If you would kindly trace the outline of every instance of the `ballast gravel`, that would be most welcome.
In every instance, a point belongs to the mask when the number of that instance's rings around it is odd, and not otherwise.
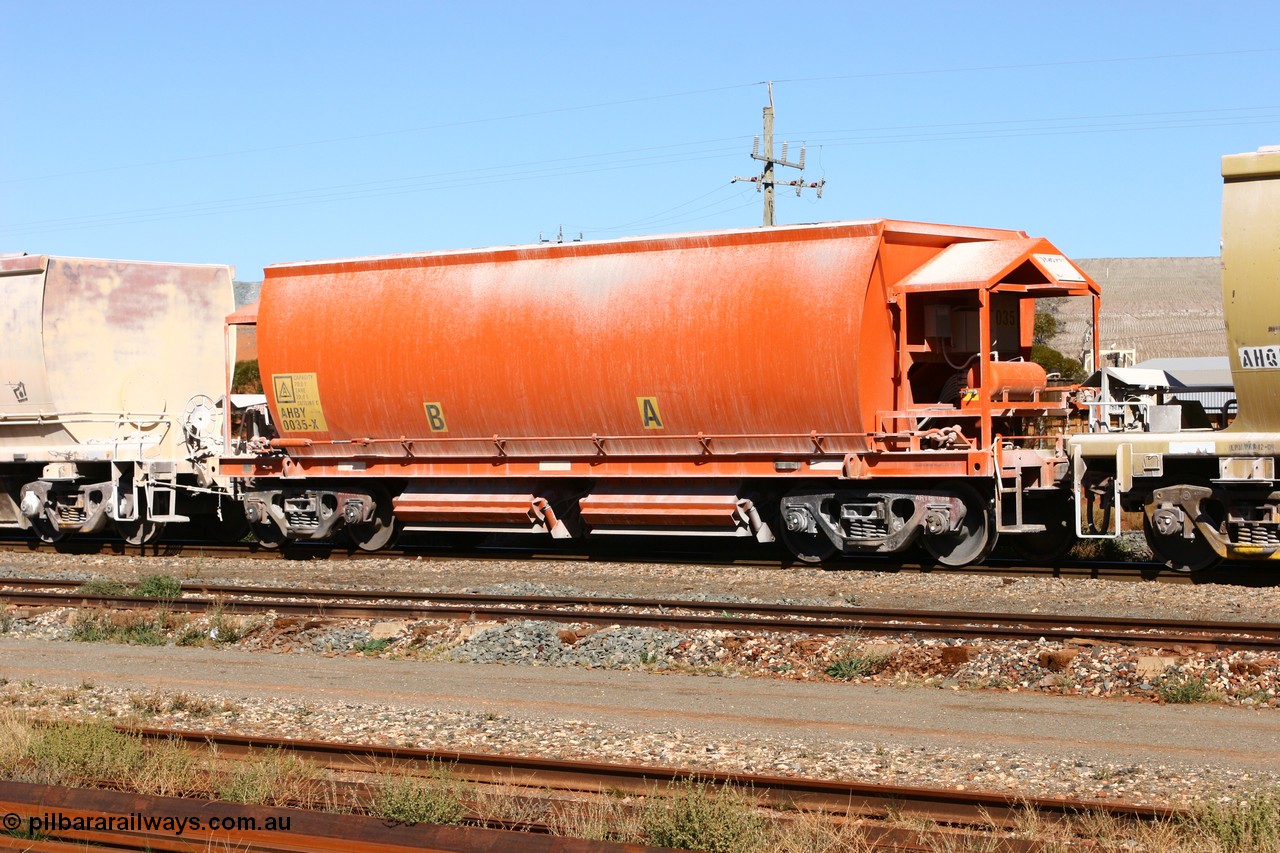
[[[235,647],[268,653],[422,659],[471,664],[572,667],[697,674],[715,678],[823,680],[924,689],[1032,692],[1169,703],[1211,702],[1240,706],[1238,713],[1271,714],[1280,702],[1280,660],[1265,654],[1114,645],[1091,642],[1007,641],[686,630],[537,622],[366,621],[263,616],[234,620]],[[198,714],[103,686],[58,690],[18,679],[8,666],[0,701],[57,715],[104,715],[149,723],[312,738],[351,739],[465,751],[499,751],[904,784],[1007,790],[1038,796],[1056,795],[1175,803],[1280,784],[1280,774],[1246,773],[1214,766],[1211,754],[1195,766],[1101,762],[1065,755],[1051,761],[1033,753],[927,750],[908,744],[847,742],[816,752],[812,742],[746,737],[728,744],[681,730],[677,719],[664,731],[633,732],[595,723],[567,721],[554,727],[510,716],[433,713],[406,726],[402,709],[215,697]],[[1280,590],[1269,588],[979,576],[736,567],[537,561],[385,560],[344,563],[16,554],[0,557],[0,575],[134,580],[150,573],[213,582],[547,595],[655,596],[706,601],[758,601],[858,606],[1267,621],[1280,611]],[[9,608],[0,625],[9,636],[64,640],[72,638],[78,616],[70,610],[25,611]],[[224,645],[210,616],[176,626],[166,641]]]

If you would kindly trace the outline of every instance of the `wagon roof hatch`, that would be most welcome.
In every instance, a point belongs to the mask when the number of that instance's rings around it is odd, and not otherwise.
[[[1046,240],[1039,238],[1017,238],[1013,239],[957,243],[945,249],[899,282],[894,289],[896,294],[929,291],[968,290],[989,290],[1033,292],[1038,296],[1074,296],[1100,293],[1100,287]]]
[[[256,325],[258,318],[259,301],[242,306],[225,318],[225,325]]]

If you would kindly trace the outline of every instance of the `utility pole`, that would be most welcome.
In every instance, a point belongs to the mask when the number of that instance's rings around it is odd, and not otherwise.
[[[764,169],[760,175],[747,177],[735,176],[731,182],[746,181],[756,183],[758,192],[764,190],[764,210],[763,225],[774,226],[774,200],[775,188],[774,165],[795,168],[803,172],[805,160],[805,147],[802,146],[798,163],[787,161],[788,142],[783,141],[781,155],[778,159],[773,156],[773,136],[774,114],[771,80],[768,84],[769,105],[763,108],[763,123],[764,151],[760,153],[760,136],[754,138],[752,158],[764,162]],[[825,179],[814,182],[805,183],[801,174],[800,179],[780,182],[784,186],[790,186],[796,188],[796,195],[800,196],[803,188],[816,188],[817,197],[821,199]]]

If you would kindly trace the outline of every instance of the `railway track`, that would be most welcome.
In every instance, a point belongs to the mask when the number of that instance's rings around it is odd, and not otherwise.
[[[390,766],[403,775],[435,775],[447,767],[449,774],[475,786],[497,786],[512,797],[525,790],[545,800],[553,794],[559,807],[580,808],[592,797],[631,797],[640,801],[692,782],[705,790],[731,787],[761,807],[786,815],[816,811],[836,820],[856,821],[863,837],[875,850],[939,850],[938,841],[980,836],[983,850],[1029,853],[1043,849],[1039,842],[991,834],[1024,826],[1029,813],[1048,823],[1091,814],[1128,822],[1172,821],[1184,812],[1165,807],[1063,798],[1028,798],[1010,794],[744,774],[693,772],[674,768],[412,749],[166,729],[121,729],[147,741],[215,752],[223,760],[247,759],[269,750],[288,754],[350,779]],[[290,808],[246,806],[202,800],[150,797],[113,790],[63,788],[7,782],[0,783],[0,807],[25,821],[98,816],[201,819],[202,831],[190,832],[186,845],[176,845],[172,833],[136,830],[112,836],[114,849],[186,850],[195,845],[225,844],[249,850],[369,850],[397,853],[405,849],[598,853],[654,851],[665,848],[597,843],[549,836],[543,824],[511,824],[519,833],[472,827],[403,826],[358,815],[322,814]],[[56,824],[37,847],[11,846],[0,838],[0,849],[79,850],[61,845],[105,840],[102,832],[58,830]],[[237,830],[210,829],[211,817],[235,819]],[[289,818],[289,833],[263,830],[269,820],[279,821]],[[932,829],[904,828],[909,822]]]
[[[909,610],[612,597],[486,595],[467,593],[416,593],[388,590],[354,590],[202,584],[184,584],[182,597],[161,599],[127,595],[105,595],[48,589],[77,587],[79,582],[52,579],[0,578],[0,598],[12,605],[28,607],[90,607],[124,609],[162,608],[197,613],[216,609],[235,614],[274,614],[328,618],[369,619],[541,620],[574,623],[740,631],[773,631],[823,635],[851,633],[1018,640],[1052,639],[1137,645],[1280,652],[1280,623],[1141,619],[1132,618]]]
[[[368,772],[371,767],[395,766],[399,772],[428,775],[445,765],[454,776],[472,782],[538,790],[644,796],[669,786],[692,781],[747,790],[761,805],[788,810],[813,810],[831,814],[880,818],[906,811],[946,825],[1014,827],[1029,807],[1043,817],[1056,819],[1091,813],[1136,820],[1165,820],[1182,814],[1179,810],[1167,807],[1065,798],[1038,798],[995,792],[899,786],[766,775],[687,770],[667,767],[405,748],[158,728],[120,728],[154,742],[175,741],[199,750],[213,745],[221,755],[244,756],[254,751],[279,750],[339,772]]]
[[[135,547],[119,540],[86,537],[50,545],[27,538],[0,535],[0,552],[214,559],[308,560],[361,561],[405,558],[425,560],[528,561],[617,562],[648,564],[692,564],[712,566],[743,566],[777,570],[817,567],[790,559],[742,553],[728,554],[682,550],[622,548],[597,543],[588,551],[505,545],[479,547],[468,544],[412,544],[374,553],[323,543],[299,543],[282,550],[265,549],[250,543],[216,543],[176,540]],[[1217,583],[1251,586],[1273,586],[1280,581],[1247,566],[1226,565],[1196,576],[1170,571],[1158,563],[1125,561],[1063,560],[1047,566],[1028,565],[1023,561],[993,556],[984,564],[958,568],[872,556],[839,558],[820,567],[830,570],[933,574],[965,574],[982,576],[1075,578],[1184,584]]]
[[[276,853],[367,851],[371,853],[530,853],[660,853],[668,848],[594,841],[480,827],[398,823],[364,815],[236,804],[218,801],[144,795],[123,791],[79,788],[0,781],[0,805],[6,820],[28,837],[0,835],[0,850],[40,853],[80,853],[91,849],[184,853],[206,850],[258,851]]]

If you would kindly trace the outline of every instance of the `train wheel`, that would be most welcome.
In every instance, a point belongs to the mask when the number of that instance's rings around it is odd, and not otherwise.
[[[785,525],[780,525],[783,543],[792,554],[799,560],[806,563],[820,563],[830,560],[839,553],[839,548],[824,534],[820,531],[809,533],[791,531],[787,529]]]
[[[274,522],[268,522],[250,524],[250,532],[260,547],[267,550],[274,550],[279,548],[286,542],[286,536]]]
[[[1222,561],[1221,557],[1203,537],[1197,534],[1193,540],[1187,540],[1179,535],[1168,536],[1159,534],[1153,529],[1148,515],[1143,513],[1143,530],[1149,547],[1157,559],[1174,571],[1182,573],[1194,573],[1211,569]]]
[[[773,499],[770,503],[773,509],[772,514],[767,520],[769,525],[786,549],[799,560],[806,563],[815,564],[830,560],[840,552],[840,548],[822,531],[819,521],[813,517],[814,509],[805,505],[788,506],[784,503],[780,512],[777,500]],[[791,492],[786,498],[802,496],[804,491]]]
[[[966,485],[956,486],[956,496],[963,501],[966,511],[960,531],[943,535],[923,535],[920,541],[925,550],[941,565],[959,567],[981,562],[994,547],[996,539],[993,514],[986,501],[972,488]]]
[[[392,546],[399,535],[402,525],[393,515],[391,498],[384,490],[378,489],[372,493],[375,503],[374,516],[371,521],[347,526],[346,530],[349,536],[359,549],[366,551],[376,551]]]
[[[1021,559],[1029,561],[1055,563],[1065,557],[1079,541],[1071,529],[1056,529],[1052,527],[1043,533],[1022,534],[1012,537],[1008,540],[1015,554]]]
[[[366,551],[376,551],[390,547],[394,544],[401,531],[401,524],[393,518],[386,522],[377,520],[348,528],[348,533],[359,549]]]
[[[42,517],[31,521],[31,528],[36,534],[39,540],[44,543],[49,544],[55,543],[62,540],[66,535],[64,530]]]
[[[1018,535],[1012,536],[1007,540],[1015,554],[1020,558],[1029,561],[1055,562],[1066,556],[1078,541],[1075,533],[1073,519],[1070,514],[1071,509],[1066,509],[1061,512],[1048,513],[1043,519],[1046,528],[1045,532]]]
[[[165,523],[152,521],[147,518],[143,517],[133,521],[115,521],[114,526],[118,534],[126,543],[139,546],[149,544],[159,539],[165,527]]]

